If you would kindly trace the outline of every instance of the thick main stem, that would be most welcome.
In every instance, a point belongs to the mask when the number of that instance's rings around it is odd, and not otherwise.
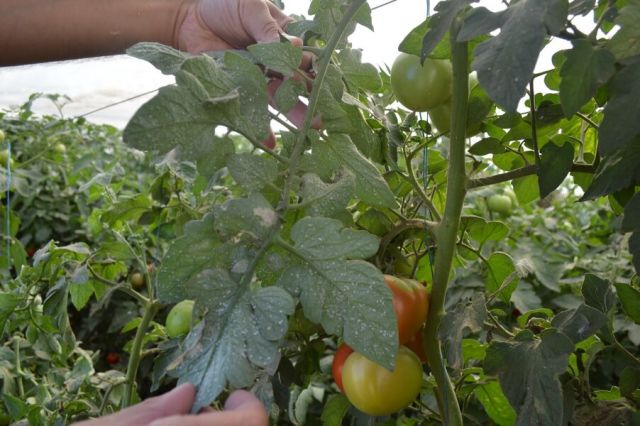
[[[462,425],[463,421],[455,390],[447,371],[438,337],[438,331],[444,312],[444,305],[447,287],[454,254],[461,213],[466,190],[465,153],[465,136],[467,117],[468,93],[468,83],[467,42],[461,43],[456,41],[459,25],[457,21],[451,27],[451,35],[453,78],[452,110],[447,195],[443,218],[436,228],[436,241],[437,245],[430,308],[425,330],[424,340],[430,366],[438,387],[440,411],[445,425]]]

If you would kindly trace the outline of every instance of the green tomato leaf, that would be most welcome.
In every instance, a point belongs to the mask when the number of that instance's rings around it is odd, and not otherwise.
[[[559,89],[561,102],[565,116],[570,117],[574,114],[595,95],[597,89],[608,81],[615,71],[615,59],[609,51],[604,49],[596,49],[589,40],[581,39],[573,42],[573,48],[566,53],[566,60],[562,66],[560,73],[562,79]]]
[[[478,45],[476,49],[472,68],[477,71],[480,83],[494,101],[510,112],[515,112],[533,73],[538,56],[543,46],[548,27],[556,13],[561,0],[522,0],[509,6],[505,21],[498,35]]]
[[[615,285],[618,297],[622,305],[622,308],[626,315],[633,320],[636,324],[640,324],[640,291],[630,286],[631,285],[617,283]]]
[[[298,68],[302,60],[302,49],[288,42],[273,42],[271,43],[260,43],[248,46],[247,49],[254,57],[258,62],[262,64],[268,69],[279,73],[286,77],[292,77]]]
[[[637,213],[640,212],[640,192],[634,194],[634,195],[625,207],[625,212],[621,228],[621,232],[630,232],[640,230],[640,214]]]
[[[485,282],[487,293],[492,294],[500,290],[498,294],[501,300],[506,303],[510,302],[511,296],[517,286],[519,279],[513,260],[508,254],[500,252],[494,252],[487,261],[487,274]]]
[[[464,216],[461,221],[461,229],[467,229],[471,238],[481,244],[485,243],[487,241],[497,241],[501,240],[507,236],[509,232],[509,228],[504,223],[497,221],[487,221],[480,217],[472,216]]]
[[[563,418],[563,397],[561,385],[558,376],[566,371],[568,364],[568,359],[574,348],[573,344],[568,337],[554,329],[550,329],[541,333],[540,338],[536,338],[530,331],[520,332],[513,341],[493,341],[488,350],[484,363],[485,373],[492,375],[497,375],[503,390],[511,405],[518,414],[517,425],[546,425],[557,424],[558,420]]]
[[[640,163],[640,136],[622,147],[622,148],[604,156],[596,171],[593,181],[580,201],[590,200],[616,192],[627,188],[640,182],[640,167],[636,166]]]
[[[379,90],[382,85],[379,73],[374,65],[361,62],[362,51],[357,49],[343,49],[336,55],[337,59],[341,66],[341,69],[347,82],[355,87],[367,90],[374,91]]]
[[[446,34],[451,26],[451,24],[459,12],[476,0],[451,0],[444,2],[439,2],[435,7],[436,14],[430,17],[428,23],[428,30],[424,36],[422,43],[421,59],[424,60],[429,56]]]
[[[488,137],[490,138],[485,138],[477,142],[469,148],[469,152],[474,155],[478,155],[481,156],[491,154],[501,154],[505,152],[505,149],[499,139]]]
[[[342,174],[338,175],[336,181],[332,183],[325,183],[317,175],[310,173],[303,175],[302,180],[302,202],[311,204],[305,210],[307,216],[321,216],[339,219],[348,224],[352,221],[351,216],[346,209],[348,203],[354,195],[355,191],[355,177],[349,171],[345,170]]]
[[[582,288],[582,294],[587,305],[597,309],[602,313],[607,314],[615,308],[616,304],[616,297],[609,282],[596,276],[591,274],[586,274]]]
[[[513,180],[513,187],[519,204],[524,205],[540,198],[539,190],[538,177],[534,175]]]
[[[476,387],[473,392],[474,395],[483,406],[487,414],[496,425],[503,426],[511,426],[516,424],[516,413],[509,403],[500,386],[499,382],[492,381]]]
[[[160,301],[164,303],[176,303],[184,299],[188,288],[196,288],[200,284],[199,273],[204,270],[221,266],[220,260],[224,257],[220,254],[223,249],[222,244],[218,239],[214,225],[213,215],[209,214],[201,220],[188,222],[184,228],[184,234],[171,243],[157,273],[157,290]]]
[[[4,332],[5,324],[10,315],[14,312],[14,310],[18,305],[21,302],[22,298],[15,294],[11,293],[6,293],[2,292],[4,293],[0,293],[0,332]]]
[[[297,80],[292,79],[288,79],[283,81],[276,91],[274,98],[275,103],[279,111],[286,113],[292,110],[299,101],[299,97],[306,94],[306,89],[303,83]]]
[[[119,221],[123,222],[130,221],[137,221],[141,216],[152,208],[152,202],[148,196],[144,194],[141,194],[136,196],[128,198],[123,197],[116,203],[103,213],[101,217],[104,222],[112,225]]]
[[[394,208],[397,204],[393,193],[375,165],[361,154],[347,135],[333,135],[329,141],[313,141],[312,146],[312,154],[306,163],[306,168],[310,171],[315,172],[321,176],[326,176],[329,170],[336,174],[343,167],[355,176],[355,186],[356,196],[372,206]]]
[[[470,301],[458,303],[454,309],[448,310],[443,319],[439,331],[439,337],[446,349],[448,366],[455,369],[459,369],[463,367],[463,362],[462,343],[465,331],[472,333],[478,333],[484,329],[484,322],[487,317],[487,311],[485,305],[486,301],[483,294],[477,292]]]
[[[611,154],[623,148],[635,137],[640,133],[640,121],[636,118],[640,116],[640,105],[637,101],[640,97],[640,62],[622,68],[613,78],[610,84],[611,99],[607,103],[604,110],[604,117],[599,128],[599,139],[598,152],[604,155]]]
[[[618,61],[635,56],[640,54],[640,28],[637,23],[640,22],[640,2],[632,0],[624,7],[620,10],[618,15],[615,20],[615,24],[619,26],[620,30],[614,35],[612,39],[608,41],[608,47],[615,56]]]
[[[640,274],[640,231],[633,233],[629,240],[629,250],[633,257],[633,263],[637,274]]]
[[[548,143],[542,147],[541,154],[540,167],[538,171],[538,178],[540,197],[544,198],[556,189],[565,179],[571,170],[573,164],[574,152],[573,144],[566,142],[559,146],[554,143]]]
[[[323,408],[321,419],[324,426],[341,426],[344,418],[351,406],[351,404],[344,394],[331,394]]]
[[[149,62],[164,74],[171,75],[178,72],[183,62],[193,55],[175,49],[163,44],[154,42],[140,42],[127,49],[126,53],[131,56]]]
[[[204,310],[206,314],[200,325],[192,330],[185,341],[183,348],[178,348],[184,355],[174,361],[172,374],[180,378],[178,383],[191,383],[196,385],[198,391],[191,411],[197,412],[203,407],[208,406],[228,386],[235,388],[249,387],[253,384],[260,371],[276,368],[280,358],[279,345],[287,330],[287,316],[294,312],[295,304],[291,297],[282,289],[275,287],[268,287],[255,290],[232,279],[226,271],[221,269],[208,269],[201,272],[203,285],[188,290],[187,297],[196,301],[196,309]]]
[[[392,304],[391,292],[385,283],[382,275],[372,264],[362,261],[378,252],[378,238],[364,231],[356,231],[345,227],[339,222],[331,219],[307,217],[296,223],[291,230],[291,238],[294,243],[293,248],[301,259],[299,263],[286,269],[277,284],[287,289],[300,299],[306,317],[312,321],[321,324],[326,332],[343,337],[347,344],[370,359],[388,368],[393,368],[398,343],[395,315]]]
[[[246,198],[230,199],[223,204],[214,207],[215,224],[215,228],[218,233],[226,239],[248,240],[253,242],[260,241],[266,238],[274,227],[278,225],[278,215],[269,202],[261,194],[253,194]]]
[[[479,36],[491,33],[493,31],[501,27],[507,17],[507,11],[493,12],[483,7],[477,7],[472,9],[470,13],[465,18],[461,29],[458,35],[458,41],[469,41]]]
[[[561,312],[555,316],[550,324],[568,337],[576,344],[586,339],[594,334],[606,324],[607,319],[604,313],[595,308],[582,304],[577,309],[573,309]]]
[[[278,165],[275,159],[266,156],[262,156],[246,153],[230,155],[227,166],[231,175],[238,184],[249,191],[258,191],[276,180],[278,173]]]

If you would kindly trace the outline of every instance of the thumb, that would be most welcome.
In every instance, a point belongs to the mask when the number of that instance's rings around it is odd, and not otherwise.
[[[275,42],[279,41],[280,33],[283,31],[271,14],[268,5],[262,0],[249,1],[241,2],[240,5],[244,10],[240,11],[241,20],[244,27],[249,36],[257,42]]]

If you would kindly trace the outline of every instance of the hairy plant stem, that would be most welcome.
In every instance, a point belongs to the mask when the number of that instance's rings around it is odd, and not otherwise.
[[[466,192],[465,149],[465,136],[467,117],[468,93],[468,47],[466,42],[456,41],[461,22],[457,18],[452,25],[450,33],[451,37],[453,76],[452,110],[446,204],[443,216],[436,228],[436,250],[432,291],[430,299],[430,308],[424,334],[424,343],[431,369],[437,383],[439,408],[445,425],[462,426],[463,420],[456,394],[444,361],[438,336],[438,331],[444,312],[444,305],[451,267],[455,251],[458,231],[463,203]]]
[[[145,313],[137,329],[131,350],[129,361],[127,366],[126,383],[121,406],[122,410],[132,404],[133,392],[135,385],[137,372],[141,358],[141,350],[144,338],[148,327],[159,308],[159,303],[151,302],[144,305]]]

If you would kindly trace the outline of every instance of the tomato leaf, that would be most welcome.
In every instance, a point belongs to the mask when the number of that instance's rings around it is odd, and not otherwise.
[[[602,312],[595,308],[582,304],[578,308],[564,311],[557,314],[550,324],[572,340],[574,344],[578,343],[593,335],[606,324],[606,317]]]
[[[321,417],[324,426],[341,426],[344,417],[347,413],[351,405],[348,399],[342,394],[332,394],[328,399],[323,409]]]
[[[430,17],[428,22],[428,30],[424,36],[422,44],[421,58],[423,62],[428,57],[451,27],[451,24],[460,11],[477,0],[447,0],[449,1],[439,2],[435,7],[436,14]]]
[[[306,316],[311,321],[321,324],[327,333],[342,336],[347,344],[373,361],[391,369],[394,363],[397,346],[397,331],[395,315],[391,301],[391,293],[384,281],[382,274],[371,264],[362,260],[374,255],[378,248],[378,238],[364,231],[358,231],[346,228],[338,221],[326,218],[314,218],[308,217],[296,222],[291,231],[291,238],[294,243],[293,249],[299,254],[300,262],[286,269],[277,283],[299,297]]]
[[[11,293],[4,293],[0,293],[0,332],[3,332],[5,327],[5,323],[14,310],[22,300],[19,296]]]
[[[633,263],[637,274],[640,274],[640,231],[633,233],[629,241],[629,250],[633,256]]]
[[[640,230],[640,214],[637,213],[640,212],[640,193],[636,193],[627,204],[625,207],[625,212],[621,228],[621,232],[630,232]]]
[[[152,203],[148,196],[144,194],[141,194],[134,197],[127,198],[123,198],[102,214],[101,218],[105,223],[112,224],[116,223],[118,221],[137,221],[141,215],[151,209]]]
[[[541,332],[539,340],[529,331],[523,331],[512,341],[505,342],[493,341],[488,349],[484,364],[485,372],[491,375],[497,375],[503,390],[511,405],[518,414],[517,425],[529,425],[556,424],[558,420],[563,418],[563,394],[558,376],[566,371],[568,359],[574,348],[573,343],[565,335],[553,329]]]
[[[131,56],[149,62],[164,74],[171,75],[178,72],[183,62],[193,55],[172,48],[163,44],[154,42],[141,42],[127,49],[126,53]]]
[[[616,74],[610,84],[611,98],[607,103],[604,110],[604,117],[599,128],[599,139],[598,152],[604,155],[611,154],[622,148],[640,133],[640,122],[637,118],[640,114],[640,105],[637,101],[640,97],[640,80],[638,76],[640,72],[640,62],[625,67]]]
[[[269,184],[274,182],[278,175],[278,164],[274,158],[246,153],[242,153],[229,156],[227,163],[229,172],[236,182],[248,191],[255,191],[260,190]]]
[[[621,29],[608,42],[607,46],[615,56],[618,61],[635,56],[640,54],[640,28],[637,23],[640,22],[640,3],[636,1],[630,1],[627,5],[620,10],[615,22]]]
[[[565,116],[570,117],[594,96],[598,87],[606,83],[615,71],[615,59],[609,51],[602,49],[596,49],[587,39],[575,40],[572,49],[566,52],[566,60],[563,64],[560,73],[562,79],[559,87],[561,102]]]
[[[626,315],[633,320],[636,324],[640,324],[640,291],[626,284],[615,283],[615,285],[618,297],[622,305],[622,308]]]
[[[489,221],[477,216],[465,216],[461,218],[461,229],[465,229],[469,231],[469,236],[474,240],[482,244],[489,240],[498,241],[507,236],[509,232],[509,228],[504,223],[497,221]]]
[[[574,152],[573,144],[566,142],[560,146],[553,143],[549,143],[543,146],[541,150],[541,154],[540,167],[538,171],[538,180],[540,197],[544,198],[556,189],[564,180],[569,173],[573,164]]]
[[[455,369],[460,369],[463,365],[462,343],[465,331],[467,330],[472,333],[477,333],[483,330],[484,326],[484,321],[487,317],[487,311],[485,305],[486,301],[483,293],[476,293],[470,301],[458,303],[453,310],[448,310],[443,319],[439,331],[439,337],[446,349],[448,366]]]
[[[257,242],[259,242],[267,237],[274,227],[278,225],[278,215],[269,202],[260,194],[255,193],[245,198],[230,199],[221,205],[214,207],[215,227],[217,233],[227,240]]]
[[[315,174],[308,173],[302,176],[302,199],[304,203],[310,202],[310,204],[305,210],[307,216],[321,216],[335,218],[341,220],[346,224],[352,223],[353,219],[346,209],[349,200],[353,197],[355,190],[355,179],[352,173],[345,171],[336,177],[336,181],[331,183],[325,183]]]
[[[500,299],[506,303],[509,303],[512,294],[516,289],[519,279],[513,260],[508,254],[500,252],[494,252],[487,261],[487,274],[485,282],[486,289],[489,294],[497,292]]]
[[[304,162],[305,169],[316,173],[321,176],[338,172],[341,168],[345,168],[355,176],[355,186],[356,196],[365,202],[373,206],[394,208],[397,204],[394,195],[376,166],[361,154],[348,136],[338,134],[332,136],[329,140],[312,142],[312,154]]]
[[[287,316],[293,313],[295,305],[290,296],[282,288],[270,287],[254,290],[234,280],[224,269],[207,269],[201,273],[204,285],[188,289],[187,297],[196,300],[196,307],[206,311],[203,328],[195,328],[189,335],[185,343],[184,356],[174,361],[172,374],[179,377],[178,383],[194,383],[197,387],[196,398],[192,407],[192,412],[198,412],[201,408],[209,405],[228,386],[234,388],[249,387],[262,369],[275,369],[280,359],[279,345],[287,329]],[[192,334],[197,338],[189,339]]]
[[[490,137],[488,138],[484,138],[477,142],[468,149],[471,154],[481,156],[491,154],[500,154],[505,152],[505,149],[500,140]]]
[[[602,313],[607,314],[616,307],[616,297],[612,290],[611,284],[606,280],[600,278],[592,274],[586,274],[582,288],[582,294],[587,305],[597,309]]]
[[[640,136],[632,141],[626,144],[620,149],[606,155],[600,163],[597,169],[592,183],[581,199],[581,201],[590,200],[622,190],[640,182],[640,167],[636,166],[640,163]]]
[[[506,11],[493,12],[483,7],[478,7],[471,10],[464,20],[462,27],[458,35],[458,41],[469,41],[478,36],[488,34],[494,30],[501,27],[507,17]]]
[[[342,71],[347,82],[356,87],[368,90],[375,91],[379,90],[382,84],[380,76],[375,66],[361,61],[362,51],[357,49],[343,49],[337,54],[337,58],[340,63]]]
[[[516,3],[512,3],[506,13],[507,18],[502,26],[498,35],[478,45],[475,50],[475,57],[472,68],[477,71],[480,83],[494,101],[504,107],[507,111],[515,112],[519,102],[533,73],[538,56],[543,46],[548,26],[555,29],[560,0],[524,0]]]
[[[473,395],[478,399],[484,408],[488,416],[499,426],[510,426],[515,424],[516,420],[516,414],[503,392],[499,383],[495,381],[492,381],[474,388]]]
[[[540,198],[539,190],[538,177],[534,175],[516,179],[513,180],[513,188],[517,198],[519,204],[523,205]]]
[[[286,113],[292,110],[299,101],[299,97],[306,94],[306,89],[303,83],[297,80],[291,79],[285,79],[277,90],[274,97],[275,103],[279,111]]]
[[[247,50],[253,55],[256,60],[270,70],[280,73],[286,77],[293,77],[299,66],[302,60],[302,51],[300,47],[297,47],[290,43],[276,42],[270,43],[260,43],[248,46]]]

